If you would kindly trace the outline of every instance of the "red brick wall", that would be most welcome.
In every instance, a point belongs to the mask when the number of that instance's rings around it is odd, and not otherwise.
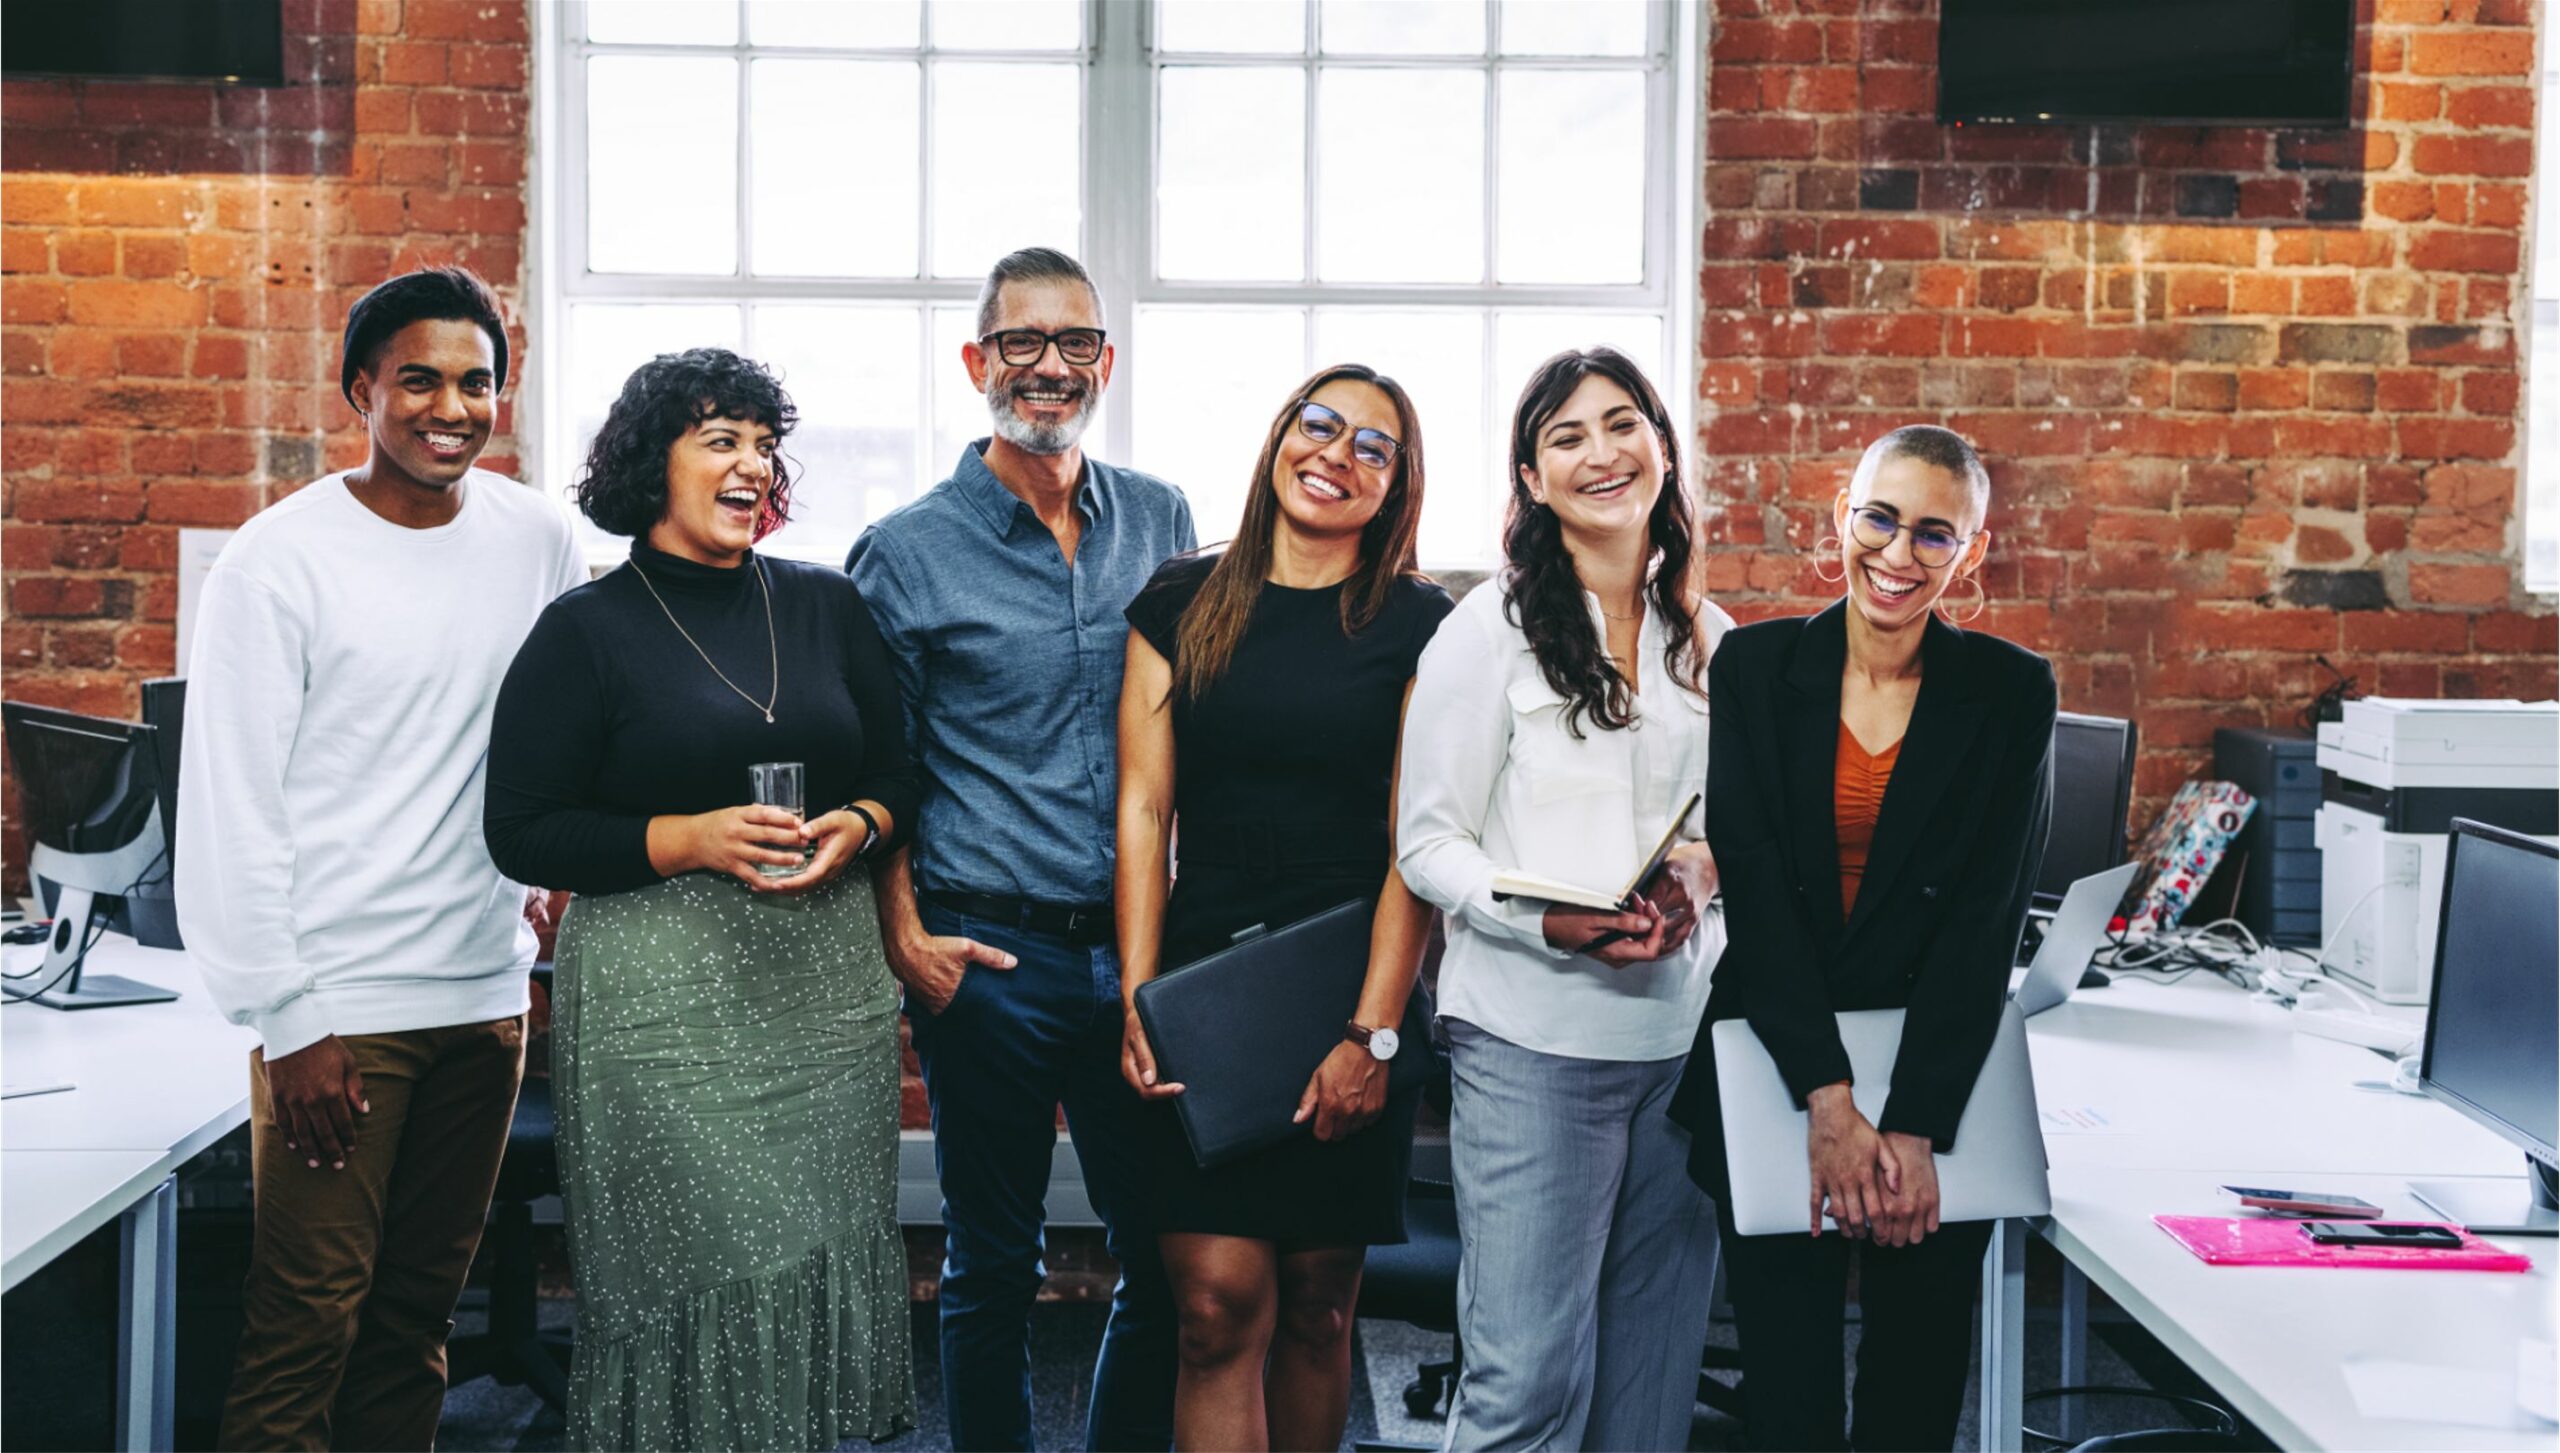
[[[362,459],[362,435],[336,391],[337,346],[347,303],[387,275],[430,261],[473,265],[514,305],[524,285],[530,51],[527,0],[286,0],[287,87],[9,79],[0,88],[0,468],[5,620],[0,646],[8,696],[131,717],[139,680],[175,671],[176,537],[181,526],[232,526],[311,477]],[[514,473],[513,407],[505,402],[483,467]],[[10,881],[23,882],[14,810],[5,840]]]
[[[1715,0],[1708,97],[1701,438],[1716,595],[1746,617],[1818,604],[1807,554],[1857,447],[1885,427],[1924,418],[1967,430],[1993,454],[1998,493],[1988,624],[2055,657],[2069,706],[2139,717],[2148,803],[2203,764],[2214,724],[2285,719],[2322,683],[2320,652],[2379,692],[2551,695],[2555,618],[2518,581],[2518,334],[2534,47],[2530,0],[2366,0],[2355,127],[2334,133],[2116,127],[1947,131],[1932,121],[1932,0]],[[353,295],[423,260],[465,260],[515,300],[524,284],[529,0],[288,0],[292,86],[271,89],[11,80],[0,86],[0,543],[8,694],[131,715],[136,680],[174,670],[175,530],[235,523],[284,490],[360,456],[361,442],[333,387],[337,328]],[[517,468],[510,408],[485,464]]]
[[[2137,820],[2209,760],[2214,726],[2288,721],[2328,678],[2312,658],[2322,653],[2376,694],[2551,696],[2556,620],[2520,583],[2519,323],[2535,90],[2532,0],[2362,0],[2355,126],[2333,131],[2132,127],[1943,128],[1934,120],[1936,0],[1714,0],[1707,104],[1700,471],[1712,501],[1710,587],[1741,617],[1807,609],[1831,595],[1810,572],[1831,500],[1867,440],[1902,422],[1940,422],[1969,434],[1991,456],[1996,492],[1985,626],[2054,658],[2066,708],[2135,716],[2143,733]]]

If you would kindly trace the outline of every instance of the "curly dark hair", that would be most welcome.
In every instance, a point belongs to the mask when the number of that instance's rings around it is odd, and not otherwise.
[[[1523,475],[1535,471],[1538,434],[1587,378],[1603,377],[1623,387],[1658,437],[1665,465],[1660,492],[1647,524],[1657,559],[1648,602],[1665,631],[1665,667],[1684,688],[1703,695],[1704,654],[1691,611],[1693,528],[1676,431],[1658,393],[1633,361],[1612,348],[1560,352],[1543,363],[1525,385],[1514,415],[1510,452],[1511,495],[1503,540],[1509,568],[1503,584],[1506,616],[1522,629],[1547,685],[1567,701],[1563,723],[1579,739],[1584,717],[1603,730],[1622,730],[1634,724],[1638,709],[1627,679],[1617,670],[1592,624],[1584,590],[1553,510],[1533,500]]]
[[[722,348],[702,347],[655,357],[632,373],[593,440],[573,494],[580,509],[601,531],[624,536],[642,536],[665,515],[667,504],[667,460],[675,442],[702,421],[716,417],[754,421],[774,430],[773,480],[754,534],[760,540],[789,520],[792,471],[778,444],[798,423],[798,411],[776,374],[764,365]]]

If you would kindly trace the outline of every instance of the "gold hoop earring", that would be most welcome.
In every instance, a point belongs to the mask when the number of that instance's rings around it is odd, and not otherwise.
[[[1962,626],[1979,617],[1987,607],[1987,594],[1976,576],[1969,574],[1960,577],[1948,587],[1948,591],[1942,594],[1936,606],[1950,625]],[[1970,585],[1973,593],[1970,608],[1959,612],[1948,607],[1948,599],[1957,585]]]
[[[1827,585],[1837,585],[1845,581],[1846,567],[1837,558],[1844,544],[1836,534],[1819,538],[1814,545],[1815,556],[1812,568],[1818,579]],[[1824,569],[1826,561],[1831,567],[1828,572]]]

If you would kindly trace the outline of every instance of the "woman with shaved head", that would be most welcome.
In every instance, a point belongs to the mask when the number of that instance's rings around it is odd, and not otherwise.
[[[1951,1150],[1968,1095],[1992,1043],[2047,826],[2056,685],[2048,662],[2014,645],[1955,624],[1980,610],[1977,574],[1991,546],[1989,476],[1973,446],[1945,428],[1914,424],[1875,440],[1835,503],[1820,573],[1841,585],[1842,599],[1814,616],[1766,621],[1730,632],[1710,663],[1706,835],[1723,878],[1728,944],[1673,1114],[1695,1134],[1691,1173],[1722,1204],[1729,1200],[1710,1028],[1718,1020],[1746,1018],[1809,1117],[1809,1235],[1739,1236],[1723,1212],[1753,1446],[1804,1449],[1950,1447],[1965,1381],[1973,1286],[1990,1223],[1940,1223],[1935,1157]],[[1881,1007],[1908,1011],[1884,1111],[1873,1124],[1856,1108],[1835,1014]],[[1862,1326],[1853,1438],[1844,1438],[1842,1305],[1851,1246],[1859,1246]]]

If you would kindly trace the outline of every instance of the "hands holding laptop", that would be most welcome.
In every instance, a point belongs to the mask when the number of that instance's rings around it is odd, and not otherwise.
[[[1910,1246],[1939,1229],[1939,1196],[1933,1148],[1927,1138],[1903,1133],[1879,1133],[1853,1103],[1847,1081],[1815,1089],[1806,1101],[1809,1114],[1808,1149],[1811,1183],[1808,1211],[1810,1233],[1819,1236],[1826,1207],[1844,1235],[1889,1246]]]

